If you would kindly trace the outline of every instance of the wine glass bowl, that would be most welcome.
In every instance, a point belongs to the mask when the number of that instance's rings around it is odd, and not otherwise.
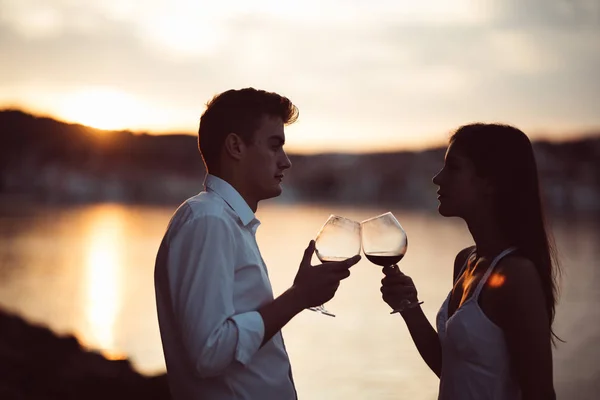
[[[341,261],[352,257],[359,254],[361,248],[360,223],[346,218],[335,215],[330,216],[318,233],[315,240],[315,247],[317,256],[321,262],[336,261]]]
[[[361,222],[361,239],[362,249],[367,259],[371,262],[385,268],[392,267],[392,273],[401,273],[396,264],[401,261],[407,250],[408,241],[406,233],[400,224],[390,211],[381,215],[365,220]],[[399,308],[393,310],[392,314],[404,311],[407,308],[415,307],[423,302],[412,303],[408,300],[404,300]]]
[[[321,228],[318,233],[315,240],[315,251],[318,258],[321,262],[343,261],[359,254],[361,249],[361,235],[360,237],[361,226],[358,222],[336,215],[330,215],[326,222]],[[316,307],[309,307],[310,310],[319,312],[325,315],[332,316],[336,316],[326,310],[323,305]]]
[[[407,250],[408,243],[406,234],[401,225],[390,211],[386,213],[366,220],[361,222],[361,235],[362,249],[368,260],[375,264],[386,267],[396,264],[402,259]]]

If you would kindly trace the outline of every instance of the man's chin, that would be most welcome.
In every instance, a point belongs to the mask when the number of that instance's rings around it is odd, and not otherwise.
[[[265,193],[263,197],[263,200],[265,200],[277,197],[281,195],[283,191],[282,187],[279,185],[276,186],[267,191],[265,191]]]

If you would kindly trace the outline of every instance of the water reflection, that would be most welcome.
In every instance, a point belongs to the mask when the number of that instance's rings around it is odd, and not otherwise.
[[[36,323],[44,324],[61,334],[74,333],[87,346],[114,358],[125,354],[140,371],[151,374],[165,371],[156,314],[153,281],[154,258],[173,208],[129,205],[59,207],[16,213],[0,210],[0,270],[11,269],[0,281],[0,305]],[[390,314],[380,295],[381,270],[365,259],[352,268],[352,277],[343,282],[335,298],[328,302],[337,312],[338,318],[324,319],[310,312],[302,312],[284,328],[287,349],[291,356],[299,398],[336,400],[372,398],[383,399],[407,398],[424,400],[436,398],[438,380],[421,359],[401,318]],[[555,227],[556,238],[565,270],[562,295],[557,310],[556,333],[568,342],[555,348],[555,381],[559,398],[595,399],[599,390],[600,328],[600,284],[597,261],[600,257],[600,224],[596,218],[558,220]],[[402,262],[402,269],[417,282],[426,314],[432,321],[451,287],[453,261],[458,250],[472,243],[466,227],[458,219],[444,219],[435,214],[392,209],[411,239],[411,247]],[[293,281],[305,247],[332,212],[359,221],[389,210],[380,208],[355,208],[332,205],[280,205],[272,203],[260,208],[257,216],[262,222],[257,238],[269,270],[275,294],[283,293]],[[490,281],[502,284],[502,276]]]
[[[123,267],[125,234],[122,212],[123,208],[110,205],[102,205],[92,209],[88,217],[89,225],[86,233],[85,254],[84,292],[85,296],[84,306],[86,331],[83,336],[89,342],[85,345],[101,350],[109,358],[120,358],[122,355],[115,351],[116,347],[115,335],[116,329],[116,318],[121,310],[122,302],[122,288],[121,271]]]

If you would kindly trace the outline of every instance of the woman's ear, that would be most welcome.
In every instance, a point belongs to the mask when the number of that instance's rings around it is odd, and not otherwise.
[[[241,159],[246,149],[246,145],[240,136],[234,133],[230,133],[225,137],[224,148],[225,152],[231,157],[237,160]]]
[[[484,179],[484,186],[485,194],[489,196],[493,196],[497,193],[495,184],[493,184],[491,180],[488,178],[486,179]]]

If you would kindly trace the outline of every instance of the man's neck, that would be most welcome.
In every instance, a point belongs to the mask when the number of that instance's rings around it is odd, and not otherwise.
[[[239,179],[236,175],[231,173],[227,173],[223,171],[216,171],[214,172],[209,172],[210,174],[219,178],[225,181],[231,185],[240,195],[248,205],[253,212],[256,213],[258,205],[258,200],[253,200],[246,189],[242,179]]]

